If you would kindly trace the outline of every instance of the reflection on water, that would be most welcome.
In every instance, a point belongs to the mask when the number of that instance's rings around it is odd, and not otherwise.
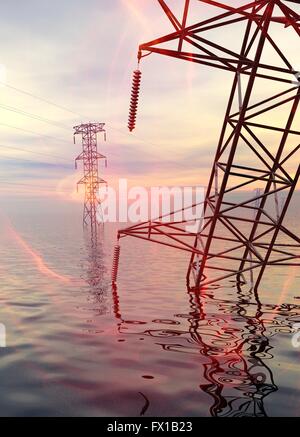
[[[202,354],[206,359],[201,371],[207,383],[200,385],[200,389],[212,398],[209,409],[212,416],[250,416],[254,417],[265,416],[264,399],[272,393],[278,390],[271,370],[267,363],[273,359],[271,338],[279,332],[293,332],[293,325],[296,320],[300,320],[300,306],[262,306],[257,295],[251,290],[244,294],[242,290],[236,290],[236,302],[227,301],[220,298],[220,291],[215,288],[199,294],[189,291],[188,296],[191,311],[187,314],[174,314],[175,320],[153,320],[153,323],[165,324],[170,327],[166,329],[136,331],[128,330],[128,325],[140,325],[144,323],[140,321],[127,321],[122,315],[117,287],[113,287],[114,314],[117,320],[118,331],[126,335],[141,335],[155,340],[155,344],[164,351],[188,354]],[[189,330],[185,331],[180,329],[180,319],[188,320]]]
[[[39,207],[37,217],[25,208],[23,216],[19,210],[11,215],[11,222],[19,237],[7,231],[4,223],[0,230],[1,322],[7,326],[7,349],[0,349],[0,373],[1,379],[0,414],[8,415],[151,416],[253,416],[286,414],[297,415],[299,408],[299,390],[297,383],[299,368],[299,350],[292,347],[291,341],[294,324],[300,321],[300,307],[294,297],[298,295],[297,284],[291,283],[289,271],[280,271],[266,277],[268,282],[259,296],[236,286],[206,289],[199,295],[184,289],[186,258],[170,251],[130,240],[122,249],[119,289],[111,289],[110,278],[112,253],[116,233],[112,226],[100,227],[96,239],[86,232],[83,242],[81,222],[75,223],[73,214],[66,208],[63,218],[55,211],[50,220]],[[282,293],[275,294],[272,289],[278,280],[284,285]]]
[[[201,385],[201,389],[212,396],[214,402],[210,409],[211,415],[216,416],[265,416],[264,403],[264,398],[277,389],[273,379],[272,372],[268,366],[267,361],[273,357],[271,352],[272,347],[266,333],[266,329],[262,317],[261,307],[259,303],[253,307],[246,301],[251,299],[251,293],[245,296],[237,292],[237,303],[215,302],[213,297],[209,298],[191,297],[192,318],[189,319],[191,328],[190,333],[194,342],[200,346],[202,352],[209,360],[204,366],[204,376],[207,381],[207,385]]]
[[[105,251],[103,243],[104,237],[105,235],[103,226],[98,226],[92,230],[86,228],[84,235],[84,239],[86,251],[85,266],[84,264],[83,269],[86,273],[83,279],[90,285],[90,294],[97,310],[98,315],[102,315],[110,313],[109,287],[109,283],[107,279],[107,269],[104,261],[105,259]]]

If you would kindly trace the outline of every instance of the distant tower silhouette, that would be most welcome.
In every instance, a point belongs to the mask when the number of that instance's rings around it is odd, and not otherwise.
[[[85,185],[85,195],[83,219],[83,223],[85,227],[90,226],[93,233],[99,223],[97,215],[101,213],[101,204],[98,193],[101,184],[106,184],[106,181],[100,178],[99,175],[98,163],[100,159],[105,159],[105,164],[107,167],[107,158],[98,152],[97,147],[97,133],[104,132],[104,138],[106,141],[106,132],[104,128],[105,123],[88,123],[87,124],[83,124],[74,127],[74,145],[75,143],[75,136],[81,133],[82,139],[82,144],[83,152],[75,159],[75,166],[76,170],[78,161],[83,161],[84,177],[78,182],[77,187],[80,185]]]

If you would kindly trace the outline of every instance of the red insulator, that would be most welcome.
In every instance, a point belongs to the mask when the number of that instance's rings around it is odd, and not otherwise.
[[[112,272],[112,284],[115,284],[117,280],[118,271],[120,255],[120,245],[116,245],[114,251],[113,261]]]
[[[134,71],[132,88],[131,99],[129,116],[128,127],[131,133],[135,128],[138,104],[139,96],[141,81],[141,76],[142,74],[140,70],[135,70],[137,71]]]

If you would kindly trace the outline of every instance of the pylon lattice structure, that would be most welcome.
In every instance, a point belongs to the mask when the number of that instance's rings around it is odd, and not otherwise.
[[[233,82],[203,207],[203,214],[198,218],[198,232],[187,232],[184,221],[169,223],[163,223],[162,218],[133,226],[119,232],[119,239],[128,235],[189,252],[191,256],[187,276],[189,287],[197,289],[226,281],[251,284],[256,290],[267,266],[299,266],[300,238],[285,226],[284,220],[300,175],[298,138],[300,85],[298,72],[299,58],[292,59],[292,47],[299,47],[300,26],[299,5],[300,1],[258,0],[245,4],[241,2],[222,3],[211,0],[183,0],[183,18],[178,19],[164,0],[158,0],[173,28],[173,32],[140,46],[139,58],[154,53],[191,62],[219,70],[221,78],[230,72],[233,76]],[[202,21],[189,23],[202,13],[206,16]],[[230,39],[231,31],[235,37]],[[200,5],[197,13],[195,8]]]
[[[105,123],[86,123],[74,127],[74,144],[75,142],[75,135],[82,135],[82,153],[76,158],[75,163],[76,170],[78,161],[83,161],[84,177],[78,182],[77,187],[80,185],[85,185],[85,194],[83,218],[83,223],[85,227],[90,226],[93,233],[99,223],[98,217],[101,217],[101,203],[99,197],[99,189],[102,184],[106,184],[108,183],[99,176],[99,160],[105,160],[107,166],[107,158],[98,152],[97,139],[99,133],[104,133],[104,137],[106,138]]]

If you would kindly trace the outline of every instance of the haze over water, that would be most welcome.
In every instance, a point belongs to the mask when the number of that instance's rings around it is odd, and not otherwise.
[[[81,223],[81,205],[54,200],[21,198],[1,200],[0,253],[1,298],[0,322],[7,326],[7,348],[0,349],[0,415],[5,416],[76,416],[210,416],[243,415],[298,416],[300,387],[298,381],[300,349],[292,347],[293,324],[300,322],[299,277],[297,268],[276,269],[268,270],[258,296],[253,296],[247,287],[240,293],[232,283],[223,288],[213,287],[198,297],[187,292],[184,280],[188,261],[187,255],[156,245],[128,238],[122,244],[118,289],[113,291],[110,285],[111,257],[115,242],[117,225],[105,225],[98,247],[91,247],[89,239],[83,235]],[[297,232],[297,197],[287,220],[289,227]]]

